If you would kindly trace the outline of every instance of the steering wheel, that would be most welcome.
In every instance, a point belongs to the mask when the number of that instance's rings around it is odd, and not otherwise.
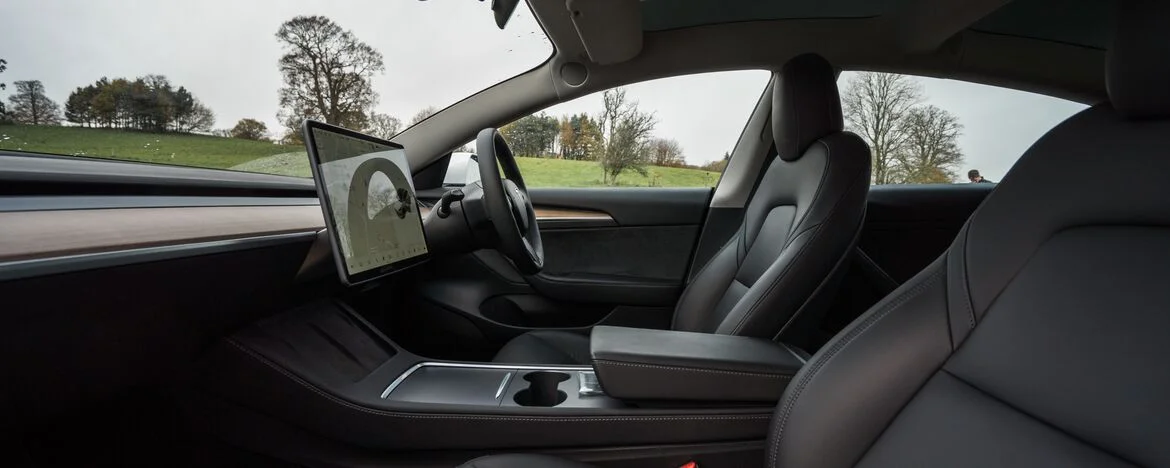
[[[544,265],[544,253],[535,212],[513,154],[499,131],[494,128],[487,128],[479,132],[476,141],[476,151],[483,190],[483,202],[487,213],[498,239],[497,249],[511,260],[522,273],[529,275],[538,273]],[[503,178],[499,168],[503,167]]]

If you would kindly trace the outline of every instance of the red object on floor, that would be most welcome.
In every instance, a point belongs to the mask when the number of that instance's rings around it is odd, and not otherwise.
[[[678,468],[698,468],[697,462],[691,461],[683,465]]]

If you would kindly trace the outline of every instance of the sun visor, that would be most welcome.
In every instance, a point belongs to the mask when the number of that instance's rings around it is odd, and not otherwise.
[[[643,36],[640,0],[567,0],[566,4],[571,18],[584,47],[591,61],[603,65],[618,63],[632,59],[640,53],[643,43]]]

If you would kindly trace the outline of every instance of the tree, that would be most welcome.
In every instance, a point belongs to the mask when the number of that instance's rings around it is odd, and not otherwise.
[[[850,130],[858,134],[870,145],[873,156],[872,177],[874,184],[894,183],[905,178],[897,158],[906,141],[906,120],[911,109],[922,100],[921,86],[914,78],[903,75],[872,72],[860,72],[848,81],[841,97],[844,116]]]
[[[603,148],[600,155],[600,161],[603,171],[603,183],[615,185],[620,174],[626,170],[633,170],[643,175],[647,173],[645,166],[649,159],[649,137],[656,124],[656,119],[653,114],[639,110],[637,102],[627,99],[625,88],[617,88],[603,92],[603,111],[597,120],[603,136]]]
[[[238,121],[236,125],[230,131],[230,137],[235,138],[262,141],[266,141],[268,129],[265,123],[251,118],[245,118]]]
[[[397,134],[401,129],[401,120],[387,114],[375,113],[371,113],[367,120],[367,125],[364,131],[367,133],[380,138],[389,139]]]
[[[903,179],[899,182],[910,183],[949,183],[957,178],[957,171],[963,162],[963,154],[958,145],[958,139],[963,128],[955,115],[933,105],[914,107],[907,114],[905,122],[905,140],[898,158]]]
[[[0,102],[0,124],[5,124],[12,122],[7,114],[7,110],[3,102]],[[7,61],[3,59],[0,59],[0,73],[3,73],[7,68]],[[0,90],[6,90],[6,84],[0,81]]]
[[[98,93],[98,89],[92,85],[86,85],[88,86],[76,88],[68,97],[66,102],[64,115],[67,121],[80,125],[90,126],[96,123],[96,116],[93,109],[93,101]]]
[[[422,109],[421,109],[412,117],[408,126],[413,126],[424,120],[435,113],[439,110],[434,106],[428,106]]]
[[[703,166],[702,165],[702,169],[709,171],[716,172],[723,172],[729,162],[731,156],[729,151],[725,151],[725,152],[721,160],[712,161]]]
[[[682,148],[678,141],[673,139],[659,138],[655,138],[650,141],[651,161],[653,165],[668,167],[681,167],[685,165],[685,159],[683,156]]]
[[[176,131],[180,132],[207,131],[214,121],[214,116],[210,110],[199,102],[186,88],[181,86],[176,89],[165,76],[151,74],[131,80],[123,78],[111,79],[104,77],[90,85],[76,88],[68,97],[65,108],[65,119],[80,125],[135,129],[152,132]]]
[[[290,134],[299,132],[299,123],[306,118],[321,120],[327,123],[357,129],[365,128],[367,117],[379,98],[371,85],[372,76],[385,70],[382,54],[367,44],[358,40],[351,31],[345,30],[325,16],[297,16],[281,25],[275,36],[286,51],[278,62],[284,85],[279,91],[280,112],[277,117],[287,125],[295,121],[298,127],[289,127]]]
[[[11,106],[10,117],[14,122],[32,125],[58,125],[61,119],[59,105],[47,97],[42,83],[37,80],[14,81],[15,94],[9,97],[9,102]]]
[[[529,115],[502,127],[500,131],[508,142],[515,156],[542,157],[552,152],[560,127],[558,119],[542,113],[538,115]]]
[[[571,160],[595,160],[602,145],[602,137],[597,122],[585,114],[581,114],[561,118],[559,135],[561,158]]]
[[[196,99],[192,103],[191,110],[180,117],[176,119],[175,126],[176,130],[182,132],[193,132],[198,131],[209,132],[215,123],[214,113],[200,102]]]

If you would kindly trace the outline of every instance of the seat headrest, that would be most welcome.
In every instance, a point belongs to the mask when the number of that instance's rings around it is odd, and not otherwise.
[[[1170,2],[1159,0],[1120,0],[1112,42],[1107,57],[1106,85],[1110,100],[1115,110],[1124,117],[1131,119],[1151,119],[1170,118]]]
[[[805,54],[793,58],[785,64],[775,85],[772,107],[772,125],[778,154],[784,161],[794,161],[800,158],[810,145],[821,138],[843,130],[843,120],[835,73],[829,62],[817,54]]]

